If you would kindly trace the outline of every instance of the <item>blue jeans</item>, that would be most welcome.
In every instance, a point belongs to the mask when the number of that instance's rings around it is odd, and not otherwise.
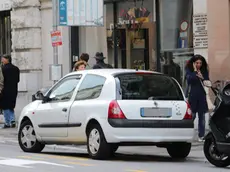
[[[198,136],[200,137],[204,137],[205,133],[205,114],[203,113],[198,113]],[[193,119],[194,121],[196,117],[196,113],[193,113]]]
[[[12,122],[15,122],[15,117],[14,110],[6,109],[7,110],[3,110],[4,117],[5,121],[5,124],[8,126],[10,126]]]

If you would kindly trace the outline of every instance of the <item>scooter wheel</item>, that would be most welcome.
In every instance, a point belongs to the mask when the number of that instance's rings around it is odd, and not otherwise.
[[[204,154],[208,161],[213,165],[217,167],[226,167],[230,165],[230,157],[228,156],[226,156],[218,152],[218,150],[216,150],[215,144],[213,139],[210,138],[205,140],[203,148]]]

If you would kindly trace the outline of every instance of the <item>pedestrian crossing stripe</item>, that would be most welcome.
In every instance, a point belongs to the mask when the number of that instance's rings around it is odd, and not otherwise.
[[[4,158],[6,159],[0,158],[3,160],[0,160],[0,165],[2,165],[14,167],[29,168],[35,168],[31,165],[41,164],[46,165],[50,165],[62,167],[69,168],[75,168],[72,166],[62,164],[54,163],[53,163],[45,161],[36,161],[32,160],[18,159],[14,159]]]

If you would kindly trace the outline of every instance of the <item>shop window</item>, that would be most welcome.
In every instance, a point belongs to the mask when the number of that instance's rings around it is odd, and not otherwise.
[[[160,24],[159,30],[160,36],[158,42],[160,45],[160,55],[159,59],[160,63],[160,68],[162,72],[176,78],[178,82],[182,85],[184,80],[185,72],[185,67],[186,63],[191,57],[194,53],[193,48],[193,27],[192,23],[193,13],[193,0],[160,0],[157,7],[159,13],[158,24]]]
[[[0,12],[0,54],[10,54],[11,52],[11,24],[10,15],[10,11],[2,11],[4,12]]]
[[[119,68],[136,68],[149,70],[150,68],[151,60],[154,55],[152,50],[155,48],[153,44],[155,41],[154,33],[153,32],[154,28],[153,13],[153,0],[140,0],[136,1],[132,0],[130,1],[124,0],[126,1],[118,1],[111,3],[106,3],[106,17],[107,39],[107,45],[108,61],[111,65],[116,66]],[[114,24],[116,27],[116,33],[114,28]],[[114,39],[114,35],[116,35],[116,39]]]

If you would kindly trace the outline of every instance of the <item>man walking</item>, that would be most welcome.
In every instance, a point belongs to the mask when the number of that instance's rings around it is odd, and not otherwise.
[[[96,63],[93,67],[93,69],[98,69],[109,68],[113,68],[110,64],[106,64],[104,61],[105,58],[102,52],[97,52],[95,56],[96,62]]]
[[[0,108],[3,109],[4,119],[5,117],[5,123],[4,128],[8,128],[10,127],[14,128],[15,126],[15,118],[14,109],[16,104],[16,100],[18,92],[18,84],[20,80],[20,71],[18,67],[14,66],[11,62],[12,60],[10,55],[3,55],[1,59],[3,65],[2,67],[2,71],[4,79],[4,87],[2,91],[2,95],[0,99]]]

